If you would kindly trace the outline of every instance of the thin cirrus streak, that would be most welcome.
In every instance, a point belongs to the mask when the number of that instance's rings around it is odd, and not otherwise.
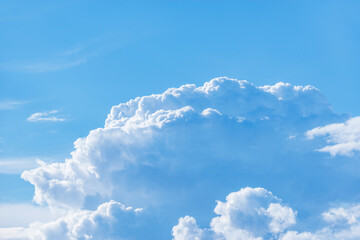
[[[56,53],[50,54],[46,57],[39,59],[34,59],[30,61],[18,61],[11,63],[0,63],[0,70],[7,71],[20,71],[34,73],[43,73],[47,72],[60,71],[87,63],[91,59],[98,56],[115,50],[119,48],[123,41],[124,40],[119,40],[117,36],[110,35],[91,39],[79,43],[73,47],[63,51],[59,51]]]
[[[0,110],[9,110],[14,109],[21,106],[22,105],[27,103],[27,101],[23,101],[7,100],[3,100],[5,101],[0,101]]]

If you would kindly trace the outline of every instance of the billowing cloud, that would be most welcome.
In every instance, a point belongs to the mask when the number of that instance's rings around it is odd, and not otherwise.
[[[101,204],[95,211],[83,210],[71,211],[67,213],[67,215],[56,220],[45,223],[37,222],[31,224],[29,228],[0,228],[0,236],[6,236],[6,239],[10,239],[23,238],[35,240],[40,239],[60,239],[65,240],[88,239],[128,239],[129,236],[136,235],[136,226],[138,225],[136,221],[137,216],[143,209],[134,209],[131,207],[127,207],[115,201],[113,201]]]
[[[288,206],[283,205],[279,199],[263,188],[252,188],[246,187],[237,192],[230,193],[226,198],[226,202],[218,201],[214,211],[218,216],[213,218],[210,224],[210,228],[200,228],[197,224],[195,218],[188,216],[180,218],[178,224],[173,227],[172,234],[175,240],[242,240],[262,240],[266,239],[279,240],[352,240],[359,239],[360,235],[360,205],[354,205],[343,207],[333,208],[327,211],[322,214],[323,227],[312,232],[308,231],[300,232],[288,229],[296,228],[296,212]]]
[[[173,230],[180,235],[206,236],[211,235],[230,237],[239,233],[255,239],[268,236],[281,236],[295,224],[295,211],[285,205],[268,191],[261,188],[243,188],[247,186],[263,186],[290,202],[299,213],[298,218],[308,224],[306,216],[318,216],[330,202],[337,201],[339,196],[350,202],[360,196],[356,193],[350,192],[343,186],[360,187],[357,175],[342,167],[343,161],[329,161],[316,151],[315,147],[303,134],[310,129],[344,120],[344,116],[336,114],[319,90],[310,86],[293,86],[286,83],[257,87],[249,82],[226,78],[216,78],[199,87],[190,84],[167,90],[163,93],[140,97],[113,107],[105,122],[105,126],[91,131],[87,137],[78,139],[74,144],[75,148],[70,157],[63,162],[49,163],[40,162],[40,167],[22,172],[22,178],[35,186],[34,199],[36,203],[72,213],[80,211],[94,212],[98,206],[113,199],[126,205],[144,208],[144,215],[139,222],[148,222],[138,232],[145,234],[148,239],[168,239],[172,228],[180,216],[188,215],[193,217],[183,218],[179,224],[186,227]],[[64,218],[56,229],[68,236],[77,236]],[[218,202],[215,211],[218,216],[214,218],[210,210],[214,205],[214,200],[222,198],[232,191],[225,202]],[[212,218],[210,230],[203,227],[193,228],[197,223],[201,227]],[[253,200],[246,202],[249,196]]]
[[[247,82],[224,78],[218,78],[206,83],[202,86],[188,85],[169,89],[162,94],[141,97],[113,107],[105,123],[105,127],[94,130],[85,138],[77,139],[71,159],[67,159],[64,163],[44,164],[39,168],[23,173],[23,178],[34,184],[36,189],[35,201],[39,203],[72,205],[71,201],[81,205],[86,196],[95,194],[110,195],[117,189],[119,197],[129,196],[129,191],[151,197],[165,178],[175,185],[181,184],[185,187],[184,181],[180,181],[181,173],[188,171],[189,182],[196,181],[197,176],[194,172],[203,170],[212,171],[219,166],[234,166],[238,169],[251,159],[255,165],[264,160],[249,155],[259,153],[258,149],[273,152],[279,149],[275,144],[273,150],[264,145],[268,137],[278,138],[279,141],[288,141],[289,133],[303,132],[311,122],[323,117],[336,118],[329,105],[319,91],[312,87],[294,87],[288,84],[279,83],[274,86],[256,87]],[[158,187],[146,190],[147,184],[153,184]],[[133,178],[138,182],[137,187],[130,186],[134,183]],[[309,101],[317,103],[309,105]],[[286,139],[279,139],[286,135]],[[156,178],[151,177],[155,174]]]
[[[246,187],[237,192],[230,193],[226,198],[226,202],[218,201],[214,211],[219,216],[212,219],[210,225],[211,229],[201,229],[197,226],[194,218],[188,216],[179,219],[179,224],[173,228],[173,232],[174,240],[205,239],[247,240],[254,239],[259,240],[265,237],[276,237],[285,230],[296,223],[296,212],[289,207],[282,205],[280,199],[276,198],[272,193],[262,188],[252,188]]]
[[[32,122],[46,121],[59,122],[65,121],[67,119],[58,116],[56,115],[58,112],[58,110],[51,110],[53,111],[44,112],[40,112],[32,114],[27,119],[27,121]]]
[[[306,133],[309,139],[312,139],[317,136],[326,136],[329,144],[318,151],[325,152],[329,152],[332,156],[339,155],[345,155],[349,156],[356,152],[360,152],[360,117],[354,117],[349,119],[343,123],[336,123],[327,125],[322,127],[318,127],[311,130]]]

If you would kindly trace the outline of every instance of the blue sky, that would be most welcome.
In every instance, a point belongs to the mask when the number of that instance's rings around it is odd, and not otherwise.
[[[38,184],[36,180],[27,182],[20,177],[23,170],[34,168],[38,159],[48,163],[63,162],[65,158],[77,158],[70,155],[78,138],[88,136],[91,130],[104,127],[104,123],[112,107],[136,97],[162,93],[171,87],[179,87],[185,84],[200,86],[216,77],[227,77],[251,82],[254,86],[273,85],[279,82],[287,82],[293,85],[312,85],[319,89],[325,100],[313,93],[288,104],[308,104],[312,115],[306,120],[290,120],[292,111],[284,113],[290,119],[278,121],[289,123],[285,131],[287,135],[298,136],[312,129],[347,120],[360,114],[359,107],[360,71],[358,65],[360,61],[360,1],[180,1],[16,1],[1,1],[0,6],[0,117],[0,204],[33,204],[34,185]],[[340,168],[350,170],[354,159],[358,159],[356,144],[348,139],[357,139],[357,134],[345,137],[327,128],[314,132],[314,141],[320,136],[329,135],[328,143],[352,145],[345,151],[319,141],[317,147],[311,150],[310,140],[301,140],[299,150],[289,143],[290,154],[311,159],[330,159],[331,164],[339,158],[344,164]],[[331,198],[331,202],[351,202],[357,200],[360,195],[349,196],[357,182],[345,170],[332,180],[341,181],[335,189],[344,189],[344,199],[339,199],[330,187],[323,193],[323,197],[313,197],[321,202],[326,197]],[[143,202],[133,200],[148,192],[123,198],[116,184],[118,191],[108,195],[96,191],[86,196],[84,206],[97,206],[106,201],[114,199],[130,206],[142,207]],[[173,215],[197,214],[202,228],[207,224],[215,200],[222,199],[235,190],[232,184],[221,195],[211,194],[211,189],[203,190],[210,193],[209,208],[187,213],[182,211],[187,208],[183,206],[174,211]],[[259,180],[250,180],[262,174],[260,170],[252,176],[241,178],[244,184],[236,189],[247,187],[246,183],[265,188],[276,195],[281,191],[280,180],[266,184],[268,175]],[[239,132],[254,129],[259,136],[253,140],[267,144],[268,138],[282,139],[279,135],[266,132],[263,138],[260,132],[267,127],[257,123],[250,123],[248,130],[235,127],[229,131]],[[297,207],[299,216],[326,210],[303,206],[295,200],[298,194],[286,194],[286,200]],[[199,116],[208,116],[200,108],[217,106],[216,100],[210,104],[184,99]],[[219,155],[231,150],[231,136],[225,134],[232,123],[221,123],[225,133],[216,132],[208,138],[223,134],[227,136],[224,141],[230,145],[219,150]],[[303,178],[316,178],[318,186],[325,185],[326,173],[317,179],[313,171],[300,173]],[[234,110],[222,114],[235,106],[217,107],[221,114],[235,117]],[[279,156],[289,156],[278,149],[267,152],[272,160]],[[154,141],[154,148],[168,157],[170,150],[163,152],[163,142]],[[132,181],[131,177],[114,174],[112,181]],[[239,158],[261,158],[265,156],[250,151]],[[334,110],[319,112],[324,101],[329,102]],[[269,116],[240,112],[250,118],[264,119]],[[131,172],[135,177],[140,172],[146,176],[153,176],[154,172],[142,170]],[[159,104],[158,110],[166,110],[172,106]],[[315,194],[316,189],[306,188],[309,194]],[[51,206],[54,200],[49,198],[44,203]],[[266,92],[277,96],[278,90]],[[348,125],[357,127],[356,119]],[[315,150],[330,146],[320,153]],[[150,152],[144,159],[157,154]],[[224,178],[224,182],[232,182],[231,178]],[[197,156],[207,155],[199,150]],[[166,216],[157,221],[168,221]],[[202,120],[193,120],[199,124],[203,124]],[[169,143],[175,146],[178,140]],[[304,166],[315,166],[307,162]],[[230,94],[227,102],[232,101]],[[224,90],[224,94],[232,93]]]
[[[85,136],[90,129],[102,126],[103,121],[111,106],[138,96],[161,92],[170,87],[176,87],[186,83],[200,84],[214,77],[225,76],[248,80],[257,85],[272,84],[280,81],[304,85],[311,84],[322,90],[337,111],[359,113],[355,103],[360,100],[357,93],[360,73],[356,65],[359,61],[359,3],[355,1],[278,1],[274,2],[262,1],[226,1],[221,3],[214,1],[114,1],[106,4],[95,1],[74,1],[28,3],[19,1],[3,1],[1,18],[2,34],[1,40],[1,101],[25,102],[14,111],[2,111],[2,137],[4,139],[2,157],[11,157],[15,155],[62,155],[72,149],[72,143],[77,137]],[[34,112],[48,111],[58,109],[71,120],[65,123],[39,125],[25,122],[26,118]],[[53,137],[52,131],[57,131],[57,136]]]

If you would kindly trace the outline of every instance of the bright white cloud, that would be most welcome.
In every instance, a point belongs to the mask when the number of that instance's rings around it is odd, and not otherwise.
[[[135,227],[137,226],[136,219],[142,209],[135,209],[131,207],[125,207],[124,205],[114,201],[101,204],[95,211],[82,210],[70,211],[65,216],[46,223],[36,222],[32,223],[28,228],[0,228],[0,239],[17,239],[17,238],[34,240],[43,239],[60,239],[65,240],[88,239],[126,239],[133,234],[135,234]]]
[[[195,172],[202,168],[216,167],[226,164],[233,164],[234,170],[245,163],[234,159],[244,159],[249,153],[260,154],[265,153],[255,149],[263,147],[265,143],[258,139],[279,138],[284,133],[287,139],[290,124],[292,132],[297,131],[302,132],[307,127],[297,123],[303,119],[315,118],[324,115],[334,117],[330,106],[317,89],[310,87],[292,87],[287,84],[279,84],[274,87],[256,87],[248,82],[225,78],[217,78],[199,87],[188,85],[169,89],[162,94],[140,97],[113,107],[105,123],[105,127],[94,130],[85,138],[79,139],[75,142],[75,149],[71,159],[67,159],[64,163],[44,164],[39,168],[23,173],[23,178],[33,184],[36,190],[34,200],[39,203],[67,205],[81,205],[87,196],[99,193],[104,196],[117,194],[120,199],[131,198],[137,194],[143,195],[153,200],[158,199],[160,192],[169,190],[146,187],[150,184],[160,184],[164,179],[153,178],[147,179],[146,174],[156,174],[175,184],[182,184],[184,181],[174,179],[182,172],[186,171],[185,166]],[[48,119],[59,120],[56,116],[50,117],[41,112],[29,119]],[[193,182],[203,176],[195,174],[191,176]],[[130,187],[134,182],[132,178],[139,182],[135,188]],[[167,171],[174,171],[178,173],[169,176]],[[275,145],[270,151],[277,151],[279,147]],[[135,176],[125,174],[134,171]],[[262,132],[258,137],[253,132]],[[281,89],[281,94],[277,94],[277,89]],[[317,102],[309,106],[307,102]]]
[[[210,224],[210,228],[200,228],[193,217],[187,216],[180,218],[178,224],[173,227],[172,235],[174,240],[257,240],[263,240],[267,239],[278,240],[350,240],[360,239],[360,205],[355,205],[330,209],[322,214],[325,225],[326,226],[312,232],[297,232],[288,228],[296,228],[296,212],[289,207],[281,204],[279,199],[263,188],[251,188],[247,187],[237,192],[230,193],[226,198],[226,202],[218,201],[214,210],[219,216],[212,219]]]
[[[309,139],[313,139],[314,137],[321,136],[326,136],[327,138],[328,145],[318,150],[324,152],[329,152],[332,156],[339,155],[344,155],[349,156],[356,152],[360,151],[360,117],[355,117],[350,119],[343,123],[336,123],[327,125],[322,127],[318,127],[311,130],[305,133]]]
[[[266,190],[262,188],[252,188],[246,187],[237,192],[230,193],[226,198],[226,202],[218,201],[214,211],[219,216],[212,219],[210,224],[211,228],[203,230],[198,227],[195,220],[188,216],[179,220],[179,224],[173,228],[173,232],[174,240],[189,239],[215,239],[238,240],[250,240],[248,239],[258,240],[262,239],[266,236],[271,236],[276,237],[285,230],[296,223],[296,212],[290,208],[281,204],[281,201]],[[207,236],[203,233],[207,231]]]
[[[195,219],[194,218],[189,216],[186,216],[179,219],[178,225],[174,226],[172,232],[173,235],[175,240],[199,240],[203,238],[204,230],[200,229],[197,224]]]
[[[53,111],[44,112],[40,112],[32,114],[30,115],[32,116],[28,117],[27,121],[32,122],[46,121],[59,122],[65,121],[66,119],[62,117],[57,116],[58,110],[51,110]]]
[[[291,195],[294,202],[299,205],[312,195],[315,208],[323,205],[322,195],[331,198],[330,192],[343,191],[342,184],[350,183],[357,184],[357,179],[343,179],[341,175],[330,175],[330,167],[336,168],[342,163],[323,164],[322,159],[314,161],[314,148],[302,137],[304,132],[323,123],[339,121],[340,117],[331,111],[331,106],[316,88],[309,86],[304,87],[281,83],[271,86],[257,87],[246,81],[224,78],[216,78],[199,87],[190,84],[167,90],[163,93],[140,97],[113,107],[105,122],[105,126],[91,131],[87,137],[78,139],[70,158],[63,162],[43,163],[37,168],[23,172],[21,177],[35,186],[34,199],[36,203],[64,209],[73,213],[81,210],[90,214],[96,205],[113,199],[127,205],[145,207],[149,226],[136,232],[146,232],[148,239],[168,239],[171,229],[178,217],[187,214],[195,216],[200,223],[204,222],[211,213],[207,213],[214,200],[222,198],[231,190],[248,185],[266,186],[272,190],[281,191],[281,197]],[[197,227],[194,218],[184,217],[173,231],[180,240],[190,235],[192,239],[219,236],[230,239],[240,236],[244,239],[256,239],[283,235],[286,230],[295,224],[295,212],[266,190],[261,188],[246,188],[235,193],[229,194],[225,202],[218,202],[215,211],[218,216],[212,219],[209,229]],[[66,218],[44,225],[51,236],[79,236]],[[45,116],[41,115],[33,118],[58,118],[55,112]],[[101,231],[102,221],[92,226]],[[289,140],[289,135],[298,137]],[[200,212],[200,217],[191,213]],[[330,181],[338,183],[329,186]],[[306,209],[309,213],[314,209]],[[124,221],[122,226],[128,226]]]

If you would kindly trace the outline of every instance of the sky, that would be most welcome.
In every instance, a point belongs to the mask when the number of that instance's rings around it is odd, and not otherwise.
[[[349,229],[360,229],[358,166],[360,146],[359,96],[360,28],[360,1],[200,1],[35,1],[5,1],[0,2],[0,231],[2,239],[103,239],[105,235],[109,239],[144,239],[138,231],[158,239],[336,239],[358,239]],[[19,212],[26,212],[25,216],[17,218]]]

